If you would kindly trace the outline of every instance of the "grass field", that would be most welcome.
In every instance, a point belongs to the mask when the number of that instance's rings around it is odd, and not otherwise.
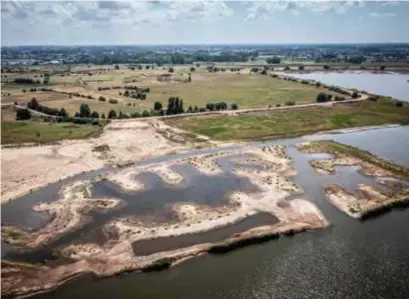
[[[137,107],[129,106],[126,105],[127,102],[119,102],[116,104],[112,104],[107,102],[103,102],[93,99],[73,98],[68,100],[62,101],[60,100],[43,102],[45,103],[43,104],[51,108],[56,108],[58,109],[65,108],[68,113],[73,117],[77,111],[78,113],[81,104],[86,104],[90,107],[91,111],[96,111],[101,114],[103,113],[107,116],[108,112],[112,109],[119,113],[119,111],[130,113],[140,111],[141,109]],[[134,101],[136,104],[142,101]]]
[[[176,126],[186,130],[205,135],[217,140],[249,140],[282,138],[302,135],[327,130],[374,125],[379,125],[392,123],[405,124],[409,124],[409,104],[398,108],[391,100],[380,100],[376,102],[364,102],[352,105],[341,105],[330,108],[318,107],[313,107],[282,111],[277,111],[262,113],[245,114],[238,116],[224,116],[220,115],[172,119],[165,120],[169,125]]]
[[[111,68],[92,69],[80,69],[72,68],[72,74],[58,74],[50,76],[50,83],[48,87],[56,91],[67,92],[78,92],[86,96],[91,95],[95,100],[86,101],[92,109],[104,114],[110,109],[131,113],[135,111],[141,112],[146,109],[152,109],[156,101],[160,102],[166,107],[169,97],[177,96],[183,99],[185,110],[190,106],[204,107],[206,103],[223,101],[229,104],[236,103],[240,109],[253,108],[265,108],[269,106],[283,105],[288,101],[294,101],[298,104],[314,102],[317,94],[325,89],[257,74],[248,74],[249,68],[239,73],[227,71],[226,72],[208,73],[203,65],[192,72],[192,82],[186,82],[191,66],[175,66],[172,80],[167,83],[157,82],[157,76],[168,73],[168,68],[157,67],[153,70],[133,70],[123,67],[117,71]],[[41,87],[37,85],[26,85],[10,83],[4,83],[1,90],[12,95],[3,96],[4,102],[27,101],[36,96],[40,103],[47,100],[44,105],[55,108],[63,107],[71,113],[76,113],[80,104],[75,97],[71,99],[66,95],[50,92],[46,94],[40,93],[22,92],[22,88]],[[115,86],[123,86],[126,85],[136,85],[142,87],[150,87],[146,101],[136,100],[119,94],[119,92],[124,93],[124,89],[98,91],[98,87]],[[112,107],[106,103],[101,103],[96,100],[100,96],[119,100],[118,106]],[[9,74],[7,78],[22,77],[32,77],[36,74]],[[93,76],[88,76],[87,72],[93,72]],[[131,106],[126,105],[131,102]]]
[[[102,127],[98,126],[65,124],[45,123],[37,122],[1,122],[1,144],[16,144],[32,142],[35,143],[47,143],[54,142],[66,139],[79,139],[98,136],[102,131]]]
[[[286,101],[292,100],[299,104],[315,102],[316,95],[325,89],[293,82],[256,74],[249,75],[232,73],[227,72],[225,73],[214,73],[192,74],[192,83],[174,83],[151,85],[151,91],[148,95],[147,99],[142,105],[148,107],[152,107],[155,101],[159,101],[166,105],[168,97],[174,96],[178,96],[183,99],[186,108],[190,105],[205,106],[206,103],[223,101],[229,104],[234,103],[238,104],[240,109],[269,107],[278,104],[284,105]]]

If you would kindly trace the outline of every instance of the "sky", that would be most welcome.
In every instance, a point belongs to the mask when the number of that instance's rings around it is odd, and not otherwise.
[[[114,45],[169,44],[241,44],[256,43],[267,44],[300,43],[397,42],[409,42],[409,2],[388,1],[296,1],[75,1],[1,1],[1,46],[30,45]]]

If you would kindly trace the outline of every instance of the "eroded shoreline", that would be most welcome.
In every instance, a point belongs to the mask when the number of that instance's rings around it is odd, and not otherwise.
[[[336,173],[335,166],[359,166],[362,173],[367,176],[377,177],[376,182],[389,188],[391,192],[387,194],[368,185],[360,184],[357,186],[357,190],[353,192],[337,184],[327,184],[324,189],[327,200],[339,209],[351,217],[358,219],[363,219],[380,212],[385,211],[394,206],[405,206],[409,204],[409,187],[408,180],[409,168],[375,156],[365,151],[346,145],[331,141],[316,141],[303,143],[298,145],[299,150],[306,153],[329,153],[335,156],[331,159],[311,160],[310,164],[317,172],[327,175]]]
[[[298,193],[302,190],[288,179],[296,173],[291,167],[291,160],[285,155],[284,146],[266,146],[262,148],[250,148],[245,151],[234,151],[230,153],[219,153],[183,159],[135,168],[121,170],[115,173],[116,182],[122,188],[135,190],[135,186],[125,184],[132,181],[132,172],[150,171],[156,173],[168,184],[180,184],[183,180],[178,173],[173,171],[168,167],[185,163],[195,167],[198,171],[207,175],[217,175],[222,171],[216,162],[216,158],[240,154],[247,154],[253,156],[242,163],[247,164],[263,162],[263,169],[238,168],[233,173],[247,178],[261,190],[253,193],[235,192],[229,193],[229,202],[218,207],[208,207],[190,203],[174,203],[171,207],[178,220],[172,224],[149,222],[137,217],[125,217],[112,220],[104,226],[104,232],[114,236],[101,246],[95,243],[73,244],[64,247],[60,253],[74,262],[53,267],[49,266],[34,266],[9,262],[3,264],[3,270],[14,275],[2,278],[3,294],[11,294],[19,296],[35,292],[52,290],[65,281],[82,273],[93,273],[99,276],[110,276],[124,271],[139,270],[144,272],[168,267],[187,259],[205,253],[213,253],[226,252],[244,246],[275,238],[283,234],[292,234],[298,232],[326,227],[329,223],[319,210],[312,203],[300,198],[289,201],[284,200],[290,195]],[[234,235],[221,242],[201,244],[139,256],[135,255],[132,247],[135,242],[163,237],[172,237],[210,231],[217,228],[233,224],[258,213],[269,213],[280,221],[275,224],[256,227]],[[83,188],[70,196],[63,197],[53,203],[38,205],[36,209],[54,211],[60,220],[66,212],[71,222],[62,222],[64,229],[56,230],[57,234],[50,235],[47,229],[53,222],[31,236],[24,236],[18,245],[30,247],[38,245],[41,239],[44,242],[81,225],[82,216],[84,211],[100,208],[102,203],[107,210],[120,206],[121,201],[97,201],[91,208],[86,204],[90,195],[87,191],[88,182],[82,182]],[[58,208],[65,201],[70,208]],[[137,185],[138,190],[144,186]],[[113,179],[108,175],[106,179]]]

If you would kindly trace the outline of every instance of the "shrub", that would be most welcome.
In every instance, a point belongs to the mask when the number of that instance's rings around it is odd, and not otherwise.
[[[351,98],[353,98],[354,99],[359,97],[359,95],[357,91],[353,91],[352,95],[351,93]]]
[[[372,96],[370,96],[369,99],[371,101],[375,101],[375,103],[378,99],[378,96],[374,95]]]
[[[17,109],[16,116],[16,120],[26,120],[31,118],[31,114],[29,110],[25,109]]]
[[[401,101],[396,101],[395,105],[397,106],[395,107],[402,107],[403,106],[403,102]]]
[[[301,65],[297,68],[300,70],[304,70],[305,66],[304,68],[304,65]]]
[[[280,104],[276,104],[276,107],[280,107],[282,105]]]
[[[170,259],[165,257],[165,258],[160,259],[149,265],[142,268],[142,272],[160,271],[161,270],[169,268],[171,265],[172,264]]]
[[[345,97],[341,96],[337,96],[337,94],[334,98],[335,101],[344,101],[345,99]]]
[[[236,103],[232,103],[234,104],[231,104],[231,110],[237,110],[238,109],[238,105]]]
[[[97,99],[100,101],[101,101],[105,102],[106,100],[106,98],[102,96],[101,96]]]
[[[172,67],[171,66],[168,70],[169,73],[173,73],[174,72],[174,68]]]
[[[118,100],[116,99],[109,99],[109,103],[113,104],[117,104],[118,102]]]
[[[291,106],[295,105],[296,102],[294,101],[286,101],[285,104],[287,106]]]
[[[117,115],[115,111],[111,109],[108,114],[108,119],[114,119],[118,116]]]
[[[327,94],[322,92],[318,94],[316,98],[316,102],[321,103],[330,101],[331,97]]]

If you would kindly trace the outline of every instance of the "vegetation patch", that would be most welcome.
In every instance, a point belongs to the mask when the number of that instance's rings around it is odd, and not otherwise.
[[[166,269],[168,269],[172,264],[172,260],[169,258],[164,258],[157,260],[151,264],[146,266],[140,270],[143,272],[147,272],[160,271]]]
[[[1,143],[4,144],[38,143],[51,143],[66,139],[80,139],[93,137],[97,137],[102,131],[102,127],[89,125],[78,125],[67,123],[62,124],[52,123],[31,122],[31,121],[22,122],[2,122],[1,127]]]
[[[178,119],[167,119],[165,120],[169,125],[179,127],[186,130],[205,135],[217,140],[252,140],[283,138],[303,135],[321,131],[363,126],[389,124],[393,123],[400,124],[409,124],[409,105],[405,104],[401,107],[397,107],[394,101],[386,99],[381,99],[375,102],[369,101],[345,105],[336,105],[332,107],[312,107],[296,108],[288,110],[262,112],[241,114],[237,116],[219,115],[210,115],[200,116]]]

